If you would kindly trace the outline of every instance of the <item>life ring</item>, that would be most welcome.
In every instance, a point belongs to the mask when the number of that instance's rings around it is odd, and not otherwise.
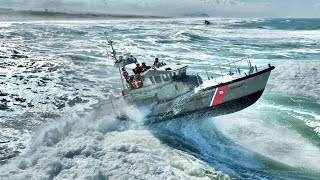
[[[141,87],[142,86],[142,82],[141,79],[137,78],[134,78],[131,82],[131,86],[135,89],[137,89]]]

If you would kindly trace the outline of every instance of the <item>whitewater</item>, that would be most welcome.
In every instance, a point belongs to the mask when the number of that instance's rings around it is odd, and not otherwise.
[[[0,179],[233,179],[319,179],[320,173],[320,19],[258,19],[210,18],[211,25],[203,25],[203,19],[191,18],[167,19],[136,19],[60,21],[46,21],[0,22]],[[113,110],[109,100],[121,95],[121,84],[118,70],[113,66],[113,62],[108,56],[109,47],[106,38],[113,38],[118,54],[130,52],[141,62],[152,63],[155,57],[168,63],[181,63],[189,66],[188,73],[193,74],[200,72],[206,67],[211,65],[249,57],[254,64],[264,66],[269,63],[277,67],[272,72],[263,96],[253,105],[246,109],[236,113],[212,118],[191,115],[153,124],[146,125],[150,111],[148,107],[141,109],[123,102]],[[130,116],[130,121],[119,121],[118,115],[124,112]]]

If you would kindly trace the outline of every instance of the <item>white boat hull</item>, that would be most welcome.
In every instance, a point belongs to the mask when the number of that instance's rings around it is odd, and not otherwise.
[[[245,108],[251,105],[257,101],[261,96],[266,86],[271,71],[275,67],[271,67],[264,70],[251,74],[247,76],[224,83],[206,88],[194,93],[189,93],[182,96],[174,100],[158,104],[154,107],[153,112],[150,116],[153,122],[186,115],[191,114],[197,114],[201,116],[207,115],[210,116],[217,116],[231,113],[236,112]]]

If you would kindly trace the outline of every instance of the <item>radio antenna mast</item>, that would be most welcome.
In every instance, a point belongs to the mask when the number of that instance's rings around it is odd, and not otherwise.
[[[107,41],[110,46],[111,46],[113,57],[117,63],[118,60],[117,59],[116,52],[113,46],[113,41],[112,40],[108,38]],[[120,77],[121,79],[122,86],[123,88],[123,92],[125,88],[123,81],[123,78],[121,73],[120,66],[118,68]]]
[[[113,46],[113,41],[110,39],[107,40],[109,45],[110,45],[112,50],[113,57],[117,62],[116,52]]]

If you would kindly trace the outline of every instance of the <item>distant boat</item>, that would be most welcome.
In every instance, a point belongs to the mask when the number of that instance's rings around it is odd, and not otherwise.
[[[210,21],[206,20],[204,22],[205,25],[210,25],[211,24]]]

